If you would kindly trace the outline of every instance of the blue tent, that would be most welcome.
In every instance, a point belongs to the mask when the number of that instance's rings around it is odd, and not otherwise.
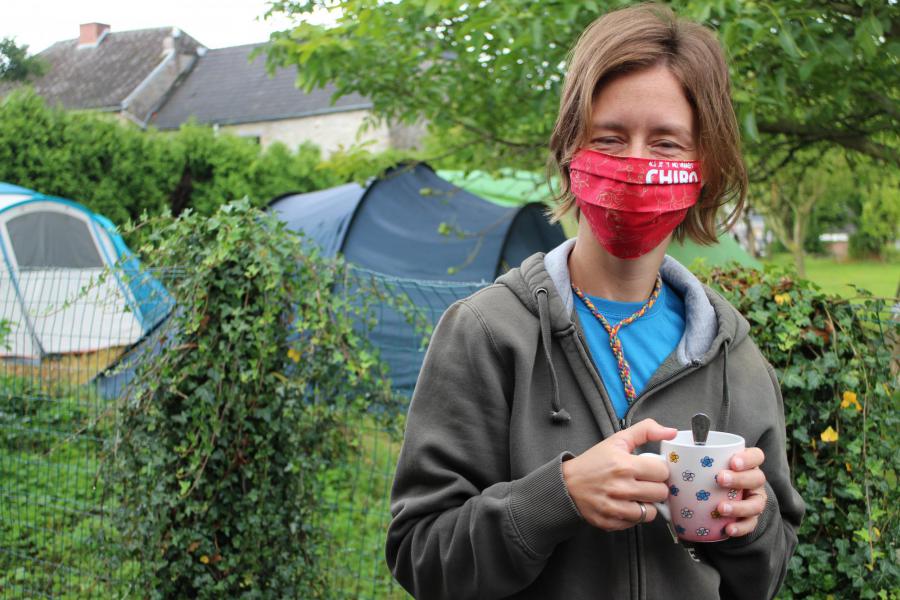
[[[549,224],[543,214],[544,205],[537,202],[514,207],[498,206],[466,191],[441,178],[426,164],[416,163],[396,167],[366,186],[353,183],[311,193],[283,195],[272,201],[269,206],[292,229],[303,232],[317,242],[327,257],[340,252],[355,265],[393,276],[428,281],[481,282],[491,281],[511,267],[518,266],[529,254],[550,249],[565,240],[561,226]]]
[[[291,229],[302,232],[317,243],[327,257],[341,252],[357,273],[392,287],[395,293],[405,293],[433,324],[453,301],[472,293],[535,252],[549,250],[565,240],[562,227],[548,224],[543,204],[533,203],[512,207],[491,203],[456,186],[438,176],[427,164],[402,164],[364,186],[352,183],[321,191],[280,196],[270,203],[270,207]],[[399,313],[387,306],[378,306],[378,327],[365,333],[389,365],[394,388],[407,393],[413,389],[424,355],[420,342],[421,338]]]
[[[108,348],[133,346],[169,314],[173,302],[165,289],[155,278],[144,272],[110,221],[75,202],[6,183],[0,183],[0,271],[0,318],[12,324],[5,348],[0,348],[0,356],[39,362],[44,356],[90,352]]]

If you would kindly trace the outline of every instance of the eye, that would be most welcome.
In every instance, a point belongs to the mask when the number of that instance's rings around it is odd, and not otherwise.
[[[682,147],[678,144],[667,140],[662,140],[657,145],[665,149],[679,149]]]
[[[591,143],[598,144],[613,144],[621,142],[618,138],[612,137],[602,137],[591,140]]]

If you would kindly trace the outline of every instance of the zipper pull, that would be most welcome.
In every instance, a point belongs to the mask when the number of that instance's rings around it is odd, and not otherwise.
[[[619,420],[620,431],[621,430],[626,429],[626,422],[624,417]]]

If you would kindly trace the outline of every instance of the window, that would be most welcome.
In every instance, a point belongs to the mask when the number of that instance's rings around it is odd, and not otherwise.
[[[10,219],[6,226],[19,269],[64,268],[99,268],[104,266],[103,262],[86,223],[80,219],[57,212],[45,211],[24,214]]]

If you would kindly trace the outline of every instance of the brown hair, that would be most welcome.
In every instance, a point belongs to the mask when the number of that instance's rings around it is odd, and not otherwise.
[[[561,184],[550,220],[556,222],[572,209],[578,210],[570,190],[569,164],[575,151],[584,146],[590,132],[593,102],[602,86],[615,76],[662,64],[679,80],[695,115],[698,157],[701,163],[703,187],[697,204],[690,208],[684,221],[675,231],[675,238],[683,241],[685,234],[700,244],[714,244],[717,240],[716,215],[720,207],[731,200],[735,205],[722,226],[727,229],[739,218],[747,190],[747,175],[741,154],[739,130],[731,101],[729,77],[723,51],[712,31],[697,23],[677,18],[671,9],[659,4],[647,3],[611,12],[595,20],[581,35],[570,53],[558,116],[549,144],[548,174],[558,172]]]

